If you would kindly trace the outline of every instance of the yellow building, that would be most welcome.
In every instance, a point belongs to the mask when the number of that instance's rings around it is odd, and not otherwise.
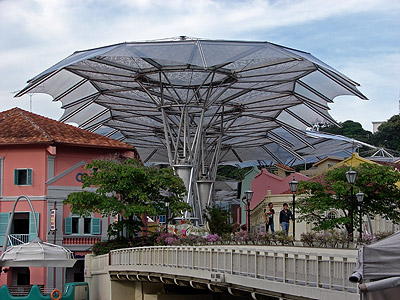
[[[275,231],[281,231],[282,229],[279,223],[279,214],[283,207],[283,203],[288,203],[290,209],[291,209],[292,199],[292,194],[282,194],[272,195],[269,193],[267,193],[262,202],[261,202],[252,210],[251,215],[251,227],[255,229],[256,232],[265,231],[264,209],[268,209],[268,203],[271,202],[273,203],[275,212],[274,219],[274,223]],[[301,222],[296,224],[296,240],[299,240],[301,233],[306,232],[310,232],[312,225]],[[289,235],[292,235],[293,226],[290,222],[289,231]]]
[[[312,177],[320,175],[326,172],[331,168],[340,162],[343,161],[343,158],[337,157],[329,156],[325,158],[313,164],[313,165],[310,169],[301,171],[299,172],[307,176]]]

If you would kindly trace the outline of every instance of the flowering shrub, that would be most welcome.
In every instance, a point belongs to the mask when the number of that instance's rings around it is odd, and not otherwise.
[[[206,242],[210,243],[214,243],[219,242],[222,240],[221,237],[218,236],[218,234],[210,234],[205,237]]]
[[[317,234],[314,232],[310,232],[308,233],[301,233],[300,238],[300,240],[304,246],[313,247],[316,240]]]
[[[292,236],[288,236],[285,231],[276,231],[274,237],[274,243],[277,245],[292,245],[294,244],[294,240]]]
[[[327,235],[326,238],[326,246],[334,248],[338,246],[339,242],[339,240],[340,236],[338,232],[334,230],[330,230]]]
[[[325,247],[330,247],[334,248],[338,247],[345,248],[349,248],[352,242],[351,237],[346,233],[348,232],[331,230],[331,231],[323,233],[317,233],[313,232],[307,233],[302,233],[300,240],[304,246],[314,247],[312,246]],[[367,233],[363,233],[362,244],[367,245],[384,238],[390,236],[393,232],[377,232],[375,236]]]
[[[338,241],[338,245],[342,247],[343,248],[349,248],[351,240],[351,237],[349,236],[347,232],[343,231],[342,230],[339,234]]]
[[[255,241],[257,244],[266,245],[271,245],[274,241],[274,235],[270,233],[260,232],[255,237]]]
[[[143,236],[141,237],[135,237],[130,239],[124,238],[118,238],[106,241],[102,241],[95,244],[91,247],[92,252],[96,255],[108,254],[111,250],[118,249],[134,247],[138,247],[151,246],[155,244],[156,240],[154,236]]]
[[[248,244],[249,240],[250,240],[249,235],[251,235],[246,232],[248,231],[238,231],[240,232],[236,232],[234,236],[234,242],[237,244]]]
[[[175,245],[179,245],[180,243],[180,241],[179,236],[173,233],[161,233],[156,239],[156,244],[159,245],[169,245],[167,246]]]
[[[188,245],[192,246],[202,244],[204,244],[204,238],[200,236],[194,235],[189,235],[185,237],[183,237],[179,240],[181,241],[183,245]]]
[[[384,232],[378,232],[375,234],[375,238],[376,240],[380,240],[385,238],[391,235],[392,233],[391,231],[388,231]]]
[[[325,233],[317,233],[316,236],[316,240],[315,240],[318,246],[321,247],[326,247],[327,245],[327,234]]]
[[[294,245],[294,241],[292,236],[287,236],[285,231],[277,231],[273,234],[262,232],[255,234],[242,231],[221,236],[217,234],[209,234],[204,237],[202,236],[190,234],[188,235],[182,234],[180,230],[173,230],[172,232],[164,233],[160,233],[150,236],[137,237],[133,239],[116,239],[98,243],[92,246],[92,250],[95,255],[105,254],[111,250],[130,247],[138,247],[158,245],[167,246],[176,246],[183,245],[192,246],[196,245],[219,244],[224,245],[232,244],[275,245]],[[301,234],[300,239],[303,246],[314,247],[336,247],[349,248],[351,244],[351,240],[347,233],[342,231],[332,231],[318,233],[312,232]],[[363,234],[363,244],[368,244],[386,237],[392,234],[391,232],[379,232],[374,236],[367,234]]]
[[[318,233],[312,232],[306,233],[302,233],[300,239],[304,246],[313,247],[330,247],[334,248],[337,247],[348,248],[351,241],[346,232],[340,232],[333,230],[329,230],[331,231]]]
[[[374,236],[370,234],[366,233],[363,233],[362,236],[362,242],[363,244],[367,244],[367,245],[372,243],[374,240]]]

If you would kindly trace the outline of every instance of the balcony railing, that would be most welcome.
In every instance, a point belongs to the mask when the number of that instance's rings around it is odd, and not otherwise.
[[[101,237],[92,237],[94,236],[89,237],[85,237],[81,236],[77,237],[69,236],[64,236],[63,240],[63,244],[66,245],[92,245],[101,241]]]
[[[29,242],[29,234],[10,234],[9,236],[9,240],[12,245],[14,246]]]

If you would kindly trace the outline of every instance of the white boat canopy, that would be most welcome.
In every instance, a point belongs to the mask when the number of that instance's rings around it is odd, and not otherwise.
[[[39,238],[35,213],[29,197],[25,196],[19,196],[16,200],[12,209],[4,240],[3,249],[0,259],[0,267],[40,267],[38,266],[47,267],[72,267],[76,262],[71,251],[61,246],[44,242]],[[27,243],[24,243],[19,240],[17,245],[13,245],[17,239],[10,239],[10,233],[15,209],[17,204],[20,199],[26,199],[30,206],[34,220],[36,236],[33,240]],[[8,243],[10,243],[10,247],[7,248]]]

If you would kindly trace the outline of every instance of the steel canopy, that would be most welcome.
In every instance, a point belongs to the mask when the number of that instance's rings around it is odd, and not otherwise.
[[[338,95],[353,95],[363,99],[367,98],[357,90],[358,84],[308,53],[267,42],[234,41],[193,39],[182,37],[176,40],[123,43],[104,47],[76,52],[29,81],[27,86],[16,95],[17,97],[28,93],[47,93],[57,101],[61,101],[64,113],[60,121],[77,123],[82,128],[131,143],[137,148],[144,162],[167,162],[172,166],[187,166],[188,184],[201,179],[215,181],[217,164],[231,162],[243,162],[251,160],[272,160],[287,163],[294,159],[299,160],[331,154],[332,149],[340,151],[347,150],[354,146],[339,140],[319,139],[307,135],[306,129],[318,123],[336,123],[328,113],[328,105]],[[196,186],[190,184],[188,201],[195,209],[195,215],[199,216],[207,200],[196,201]]]

